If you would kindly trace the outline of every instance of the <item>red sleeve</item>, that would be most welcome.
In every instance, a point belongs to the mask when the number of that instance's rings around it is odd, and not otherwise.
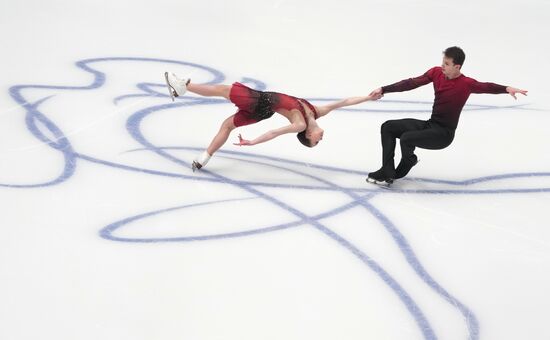
[[[413,78],[406,79],[393,84],[382,87],[383,93],[398,92],[408,91],[419,87],[427,84],[433,81],[434,72],[436,71],[437,67],[434,67],[422,75],[417,77]]]
[[[474,79],[470,78],[470,91],[473,93],[483,93],[494,94],[507,93],[506,88],[506,86],[488,82],[479,82]]]

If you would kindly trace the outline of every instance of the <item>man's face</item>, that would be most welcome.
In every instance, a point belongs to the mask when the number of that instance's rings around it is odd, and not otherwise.
[[[458,65],[454,64],[453,59],[444,56],[442,62],[442,66],[441,64],[443,74],[448,78],[453,78],[460,74],[460,65]]]

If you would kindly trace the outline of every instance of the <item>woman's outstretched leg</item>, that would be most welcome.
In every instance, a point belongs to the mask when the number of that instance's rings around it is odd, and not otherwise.
[[[216,96],[225,98],[229,100],[229,94],[231,89],[231,85],[216,85],[196,84],[190,82],[187,86],[187,91],[203,96],[208,96],[206,97]]]
[[[209,97],[214,96],[219,96],[228,99],[232,85],[217,85],[197,84],[191,83],[191,80],[187,78],[181,78],[177,77],[174,73],[165,72],[165,77],[168,88],[169,89],[169,93],[173,101],[175,97],[181,96],[188,91],[192,92],[199,95]]]

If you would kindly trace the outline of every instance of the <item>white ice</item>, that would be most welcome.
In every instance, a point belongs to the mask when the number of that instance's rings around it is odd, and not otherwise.
[[[511,1],[306,1],[73,1],[3,0],[0,9],[0,340],[143,340],[156,339],[215,340],[441,339],[550,340],[550,235],[549,70],[550,2],[541,0]],[[366,174],[381,166],[380,128],[384,120],[409,117],[427,120],[434,95],[431,85],[332,113],[318,122],[325,130],[324,140],[314,149],[303,148],[291,134],[254,147],[234,147],[238,132],[249,138],[286,123],[279,117],[238,129],[202,173],[192,173],[188,163],[206,147],[224,119],[236,111],[232,104],[215,99],[207,103],[192,93],[171,103],[164,86],[163,72],[167,70],[191,77],[194,82],[230,83],[238,81],[309,99],[314,102],[366,94],[382,85],[419,75],[441,62],[441,50],[457,44],[467,52],[463,73],[476,79],[528,89],[529,95],[515,100],[509,95],[472,95],[463,112],[453,145],[441,151],[416,150],[422,162],[390,191],[365,183]]]

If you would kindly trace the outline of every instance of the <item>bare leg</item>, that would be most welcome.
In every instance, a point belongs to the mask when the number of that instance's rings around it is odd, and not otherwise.
[[[222,124],[218,132],[207,149],[208,155],[213,155],[220,147],[224,145],[228,138],[231,132],[235,127],[233,120],[234,114],[225,120]]]
[[[223,97],[229,100],[229,95],[232,85],[210,85],[190,83],[186,86],[188,91],[199,95],[208,97],[215,96]]]

